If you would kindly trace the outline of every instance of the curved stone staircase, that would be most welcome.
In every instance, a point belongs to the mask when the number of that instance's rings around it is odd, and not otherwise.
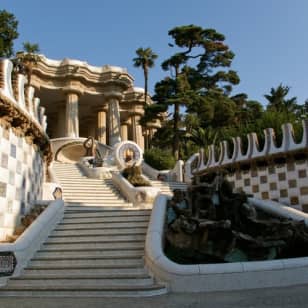
[[[54,170],[62,185],[64,201],[66,206],[63,219],[34,256],[20,277],[11,278],[5,288],[0,289],[0,296],[96,296],[149,296],[167,293],[165,286],[157,284],[144,267],[144,249],[145,237],[150,214],[150,210],[136,208],[124,200],[112,185],[111,180],[102,180],[90,179],[83,176],[76,165],[54,163]]]

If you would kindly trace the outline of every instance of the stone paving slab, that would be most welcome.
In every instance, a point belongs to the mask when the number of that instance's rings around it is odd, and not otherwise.
[[[302,285],[293,287],[261,289],[229,292],[169,294],[159,296],[138,298],[52,298],[29,298],[0,297],[0,307],[3,308],[68,308],[94,308],[98,307],[109,308],[116,308],[120,307],[131,308],[196,308],[259,308],[267,307],[276,308],[287,308],[308,307],[308,285]]]

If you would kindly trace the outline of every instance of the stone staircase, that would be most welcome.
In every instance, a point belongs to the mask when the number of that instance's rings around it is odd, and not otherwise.
[[[131,203],[126,202],[120,194],[118,190],[113,186],[111,179],[91,179],[83,175],[76,164],[66,164],[54,162],[53,165],[53,169],[63,189],[63,197],[67,210],[77,210],[79,209],[84,210],[86,206],[88,210],[103,206],[118,208],[119,207],[132,207]]]
[[[57,297],[74,296],[87,297],[150,296],[162,294],[168,292],[165,287],[156,283],[144,267],[144,247],[147,228],[151,210],[135,208],[123,199],[113,187],[109,180],[94,180],[83,177],[76,165],[63,164],[55,163],[54,169],[63,189],[64,200],[66,205],[63,219],[57,226],[31,260],[21,276],[10,279],[8,285],[0,290],[0,296],[40,296]]]
[[[168,182],[153,180],[150,179],[151,185],[160,189],[162,194],[166,194],[172,196],[173,194],[173,190],[178,189],[183,190],[187,190],[187,185],[186,183],[178,182]]]

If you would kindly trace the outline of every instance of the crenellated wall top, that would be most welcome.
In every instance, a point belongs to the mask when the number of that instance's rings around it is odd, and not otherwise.
[[[231,151],[227,141],[223,141],[218,145],[211,145],[206,149],[201,149],[199,155],[194,155],[194,159],[192,161],[188,160],[192,165],[197,158],[198,160],[197,166],[186,167],[194,174],[202,174],[207,172],[211,169],[223,167],[232,167],[233,165],[250,164],[250,163],[263,160],[270,161],[286,157],[296,156],[298,154],[308,155],[308,119],[302,121],[302,134],[300,142],[296,142],[294,136],[294,130],[292,124],[286,123],[282,125],[282,141],[280,145],[277,145],[276,141],[275,132],[271,127],[264,130],[264,144],[262,148],[260,148],[257,133],[251,133],[247,135],[247,148],[244,150],[242,139],[239,137],[232,138],[233,147]]]

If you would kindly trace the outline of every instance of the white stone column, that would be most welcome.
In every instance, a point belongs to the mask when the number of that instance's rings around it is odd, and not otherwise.
[[[126,122],[122,122],[121,125],[121,137],[122,141],[127,141],[128,139],[128,124],[130,123]]]
[[[116,143],[121,142],[120,131],[120,118],[119,103],[121,98],[121,94],[114,93],[112,94],[106,95],[108,104],[108,127],[109,145],[113,147]]]
[[[96,130],[96,123],[95,118],[93,118],[91,117],[88,122],[88,136],[91,136],[95,138],[96,139],[97,139]]]
[[[66,131],[65,136],[67,137],[78,138],[79,136],[79,127],[78,106],[78,95],[75,93],[71,93],[71,92],[66,94]]]
[[[139,115],[133,115],[131,119],[132,125],[133,141],[137,143],[140,147],[143,151],[144,149],[144,140],[142,132],[142,127],[139,123],[140,117]]]
[[[62,105],[58,107],[58,117],[57,130],[56,137],[65,137],[66,135],[66,111],[64,106]]]
[[[98,141],[104,144],[106,144],[107,140],[106,139],[106,130],[107,132],[106,125],[106,110],[99,110],[97,116],[98,121],[97,128],[97,137]]]

